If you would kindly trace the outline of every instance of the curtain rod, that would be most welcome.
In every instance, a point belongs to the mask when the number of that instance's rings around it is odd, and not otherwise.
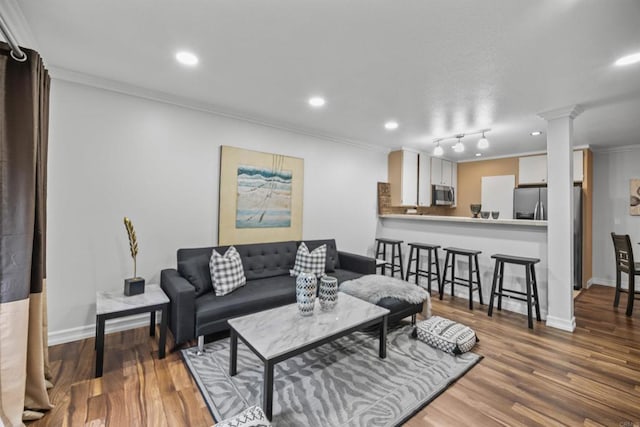
[[[19,62],[23,62],[27,60],[27,56],[21,49],[12,33],[8,27],[4,19],[0,13],[0,31],[4,37],[11,48],[10,54],[12,58]]]

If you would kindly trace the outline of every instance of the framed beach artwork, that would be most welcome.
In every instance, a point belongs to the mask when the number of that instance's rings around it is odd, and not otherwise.
[[[295,240],[302,240],[302,211],[304,166],[303,159],[276,154],[265,153],[228,146],[221,146],[220,162],[218,234],[218,245],[224,245]]]
[[[640,179],[630,179],[630,215],[635,216],[640,215]]]

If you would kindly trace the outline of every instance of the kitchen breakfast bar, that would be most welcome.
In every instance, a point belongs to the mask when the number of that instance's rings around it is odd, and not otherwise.
[[[388,214],[379,216],[377,236],[382,238],[404,240],[403,253],[405,266],[408,260],[408,244],[413,242],[439,245],[443,248],[454,247],[482,251],[478,258],[484,306],[475,305],[475,301],[479,301],[478,294],[474,292],[474,309],[486,311],[489,305],[494,266],[494,261],[490,256],[497,253],[525,257],[537,258],[541,261],[535,266],[537,278],[542,319],[546,319],[547,311],[547,221],[533,220],[498,219],[487,219],[464,217],[406,214]],[[506,264],[504,272],[504,287],[524,292],[526,288],[525,270],[522,266]],[[525,302],[504,297],[502,305],[502,309],[524,314],[528,313]],[[466,277],[468,273],[468,264],[465,260],[456,261],[456,276]],[[468,289],[457,285],[455,291],[456,297],[468,299]],[[442,248],[439,252],[441,274],[443,270],[445,254]],[[445,289],[445,298],[450,295],[449,284]],[[425,260],[421,258],[421,264],[426,264]]]

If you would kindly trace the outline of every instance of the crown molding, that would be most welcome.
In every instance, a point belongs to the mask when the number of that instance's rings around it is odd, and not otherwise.
[[[571,105],[546,111],[538,113],[538,116],[547,121],[562,118],[569,118],[574,119],[584,111],[584,108],[578,104]]]
[[[640,150],[640,142],[639,144],[627,145],[623,146],[603,147],[592,147],[592,151],[596,153],[604,153],[627,152]]]
[[[22,47],[38,51],[38,43],[19,5],[19,2],[15,0],[4,0],[0,2],[0,13],[8,24],[13,34],[21,47]]]
[[[469,159],[459,160],[458,163],[478,162],[483,161],[502,159],[508,158],[521,157],[531,156],[538,155],[546,155],[548,150],[537,150],[535,151],[521,152],[510,154],[501,155],[485,157],[483,156]],[[590,145],[578,145],[573,147],[573,151],[591,149]]]
[[[291,123],[279,122],[256,116],[250,116],[240,112],[231,111],[216,105],[198,101],[192,99],[121,82],[97,76],[71,70],[53,65],[48,68],[52,79],[69,82],[125,95],[158,102],[207,113],[222,117],[241,121],[329,141],[347,145],[375,152],[386,153],[390,151],[389,147],[380,146],[325,133],[316,129],[305,128]]]

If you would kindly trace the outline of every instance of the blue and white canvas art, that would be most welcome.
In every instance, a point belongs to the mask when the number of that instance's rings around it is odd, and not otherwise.
[[[283,156],[274,155],[273,166],[269,168],[256,166],[239,165],[237,169],[237,191],[236,228],[240,229],[247,228],[285,228],[291,226],[292,176],[292,171],[282,170]]]

